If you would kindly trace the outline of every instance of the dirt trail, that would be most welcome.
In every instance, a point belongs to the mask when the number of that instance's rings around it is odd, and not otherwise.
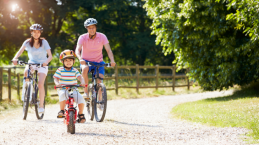
[[[19,109],[18,112],[11,111],[7,114],[1,115],[0,134],[0,144],[62,144],[67,143],[78,144],[82,143],[87,144],[165,144],[173,144],[177,145],[182,144],[198,145],[217,144],[217,145],[246,144],[241,139],[242,134],[246,133],[248,130],[241,128],[222,128],[210,127],[196,123],[192,123],[171,118],[170,115],[171,108],[180,103],[215,97],[228,95],[232,94],[232,91],[226,91],[224,92],[214,92],[191,94],[186,95],[166,96],[151,98],[120,100],[114,100],[108,101],[108,107],[106,116],[104,122],[98,123],[95,121],[88,121],[83,124],[76,124],[76,133],[72,135],[66,132],[66,127],[63,123],[63,119],[57,119],[56,116],[59,109],[59,105],[51,105],[47,106],[43,120],[37,120],[34,111],[30,112],[26,121],[22,120],[22,109]]]

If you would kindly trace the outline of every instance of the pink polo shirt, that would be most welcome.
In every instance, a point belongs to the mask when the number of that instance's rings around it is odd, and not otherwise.
[[[77,44],[81,44],[82,46],[81,57],[86,60],[89,61],[95,62],[99,62],[103,61],[103,57],[102,50],[104,45],[109,43],[109,42],[106,36],[102,33],[96,32],[96,36],[93,40],[89,38],[89,33],[84,34],[79,37]]]

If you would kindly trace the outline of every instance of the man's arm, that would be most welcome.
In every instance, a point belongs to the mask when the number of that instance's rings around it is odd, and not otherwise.
[[[84,60],[83,60],[81,56],[82,44],[77,44],[76,50],[75,51],[77,52],[75,52],[78,59],[79,59],[80,63],[80,64],[84,65],[82,64],[86,64]]]
[[[104,46],[107,52],[108,56],[109,57],[111,62],[110,62],[112,67],[114,67],[116,64],[114,60],[114,57],[111,49],[109,43],[105,44]]]

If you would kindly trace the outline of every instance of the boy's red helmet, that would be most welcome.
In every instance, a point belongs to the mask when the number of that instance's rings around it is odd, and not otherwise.
[[[63,50],[65,51],[61,52],[60,57],[61,62],[62,61],[67,58],[70,58],[75,59],[76,57],[76,55],[73,50]]]

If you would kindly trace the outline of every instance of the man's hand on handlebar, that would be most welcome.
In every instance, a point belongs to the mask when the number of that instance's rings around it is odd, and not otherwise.
[[[116,63],[114,62],[110,62],[111,66],[111,67],[115,67]]]
[[[86,65],[86,62],[82,59],[80,59],[80,64],[82,65]]]

